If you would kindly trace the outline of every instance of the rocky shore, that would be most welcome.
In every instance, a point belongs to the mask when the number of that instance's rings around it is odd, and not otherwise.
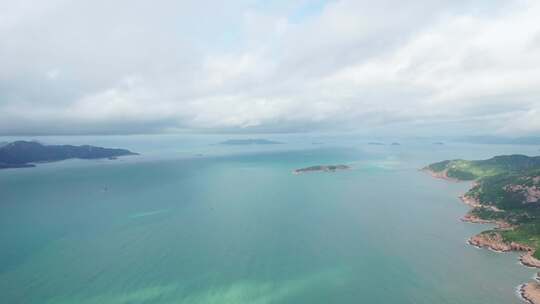
[[[520,261],[522,265],[529,267],[538,268],[540,268],[540,260],[539,260],[534,257],[533,256],[534,251],[530,250],[528,251],[520,257]]]
[[[540,261],[539,261],[532,256],[533,249],[527,246],[518,243],[512,242],[505,242],[500,233],[495,231],[490,231],[481,233],[470,238],[468,242],[471,245],[481,248],[485,248],[490,249],[497,252],[503,252],[516,251],[525,252],[525,254],[521,257],[528,256],[527,261],[530,261],[530,265],[540,265]]]
[[[485,224],[494,224],[497,226],[495,231],[489,231],[478,234],[472,237],[468,240],[468,244],[480,248],[485,248],[497,252],[506,252],[515,251],[522,252],[519,260],[522,265],[535,268],[540,268],[540,261],[533,256],[534,252],[534,248],[514,242],[506,242],[498,230],[512,229],[512,225],[502,220],[487,220],[472,214],[470,211],[460,219],[465,222]],[[518,291],[519,296],[526,302],[532,304],[540,304],[540,283],[538,280],[520,285]],[[482,204],[474,198],[463,194],[460,198],[461,201],[473,209],[480,208],[496,212],[505,212],[496,207]],[[448,177],[446,170],[439,172],[434,172],[428,169],[424,169],[424,171],[436,178],[454,182],[459,181]],[[540,272],[537,276],[540,276]]]
[[[459,180],[454,178],[449,177],[447,173],[448,170],[444,170],[440,172],[436,172],[431,170],[428,168],[423,168],[425,169],[421,169],[421,171],[425,172],[431,175],[432,177],[449,181],[455,182],[459,182]]]
[[[521,264],[528,267],[536,268],[540,268],[540,261],[533,256],[534,252],[534,249],[528,246],[514,242],[506,243],[500,233],[496,231],[491,231],[487,232],[481,233],[470,238],[468,242],[469,244],[479,248],[486,248],[493,251],[500,252],[505,252],[516,251],[523,252],[519,259]],[[519,288],[518,293],[525,302],[532,304],[540,304],[540,285],[538,281],[535,281],[523,284]]]
[[[540,303],[540,284],[536,282],[532,282],[530,283],[524,284],[520,286],[518,292],[522,299],[526,302],[531,304],[535,304]]]
[[[460,195],[460,200],[464,203],[472,208],[480,208],[490,210],[496,212],[503,212],[503,210],[496,208],[498,207],[482,204],[477,200],[474,198],[466,195],[462,195],[461,197]]]
[[[461,221],[466,222],[480,224],[495,224],[498,229],[507,229],[512,228],[512,225],[502,220],[488,220],[478,217],[470,212],[461,218]]]

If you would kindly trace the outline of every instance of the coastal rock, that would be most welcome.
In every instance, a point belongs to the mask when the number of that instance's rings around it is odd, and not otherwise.
[[[498,229],[507,229],[512,228],[512,225],[502,220],[487,220],[479,217],[469,212],[466,215],[461,218],[461,221],[466,222],[480,224],[495,224]]]
[[[459,182],[459,180],[457,179],[452,178],[448,176],[448,171],[447,169],[437,172],[430,169],[426,167],[427,168],[422,169],[422,171],[423,171],[430,174],[432,177],[449,181],[455,182]]]
[[[504,241],[501,235],[497,232],[490,231],[490,232],[481,233],[470,238],[468,243],[474,246],[482,248],[488,248],[495,251],[500,252],[507,252],[512,250],[512,246]]]
[[[504,211],[494,206],[489,205],[480,203],[477,199],[470,196],[464,195],[463,195],[459,197],[462,202],[469,206],[473,208],[481,208],[489,210],[496,212],[502,212]]]
[[[524,284],[520,287],[519,292],[520,296],[526,301],[531,304],[539,304],[540,302],[540,284],[536,282],[529,282],[531,283]]]
[[[536,259],[533,255],[534,252],[531,250],[521,256],[520,259],[521,263],[526,266],[531,267],[540,268],[540,260]]]
[[[499,232],[493,231],[488,231],[476,235],[469,239],[468,243],[476,247],[487,248],[498,252],[502,252],[517,251],[526,252],[520,259],[524,265],[535,267],[540,267],[540,262],[532,256],[534,249],[528,246],[519,243],[513,242],[506,242],[503,238]]]

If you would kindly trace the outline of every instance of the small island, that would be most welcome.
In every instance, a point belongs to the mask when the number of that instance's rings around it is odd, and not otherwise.
[[[219,144],[224,145],[264,145],[283,144],[280,142],[263,139],[231,139],[219,143]]]
[[[293,171],[293,174],[311,173],[314,172],[334,172],[340,170],[345,170],[350,169],[350,167],[346,165],[319,165],[315,166],[312,166],[304,168],[297,169]]]
[[[493,229],[482,232],[470,238],[468,243],[477,247],[486,248],[499,252],[517,251],[522,252],[520,259],[521,264],[531,267],[540,268],[540,156],[532,157],[521,155],[495,156],[491,159],[470,161],[464,160],[448,160],[432,164],[423,169],[434,177],[454,181],[473,181],[472,188],[459,198],[472,209],[463,217],[462,221],[477,223],[491,223],[497,226]],[[536,304],[540,303],[540,283],[535,281],[520,286],[519,293],[523,299],[530,303]]]
[[[78,146],[68,145],[45,145],[38,142],[30,141],[16,141],[0,146],[0,169],[15,168],[24,168],[35,167],[35,163],[44,162],[50,162],[71,159],[99,159],[106,158],[111,160],[121,156],[134,155],[138,154],[125,149],[115,149],[99,147],[87,145]]]
[[[368,145],[383,146],[386,144],[379,142],[368,142]]]

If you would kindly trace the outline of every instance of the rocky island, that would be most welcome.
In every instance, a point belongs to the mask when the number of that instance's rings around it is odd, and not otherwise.
[[[318,166],[314,166],[303,168],[297,169],[293,171],[294,174],[298,174],[316,172],[334,172],[339,170],[343,170],[350,169],[350,167],[346,165],[316,165]]]
[[[472,209],[461,220],[476,223],[491,223],[496,225],[495,229],[488,230],[470,238],[468,243],[477,247],[486,248],[499,252],[517,251],[522,252],[520,259],[521,264],[531,267],[540,268],[540,156],[532,157],[521,155],[504,155],[485,160],[468,161],[464,160],[448,160],[432,164],[422,169],[435,177],[453,181],[473,181],[472,187],[460,199]],[[524,300],[530,303],[536,304],[540,303],[540,283],[534,281],[520,286],[519,293]]]
[[[87,145],[78,146],[68,145],[46,145],[32,141],[16,141],[0,146],[0,169],[15,168],[21,168],[34,167],[36,163],[58,161],[69,159],[98,159],[105,158],[114,159],[119,156],[136,155],[138,154],[125,149],[115,149],[99,147]]]

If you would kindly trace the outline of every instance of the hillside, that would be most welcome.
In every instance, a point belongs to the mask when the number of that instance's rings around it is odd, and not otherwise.
[[[505,155],[501,156],[497,156],[486,160],[472,160],[472,161],[457,159],[459,160],[447,160],[429,165],[423,169],[440,174],[447,178],[459,180],[474,180],[480,178],[502,174],[506,174],[514,172],[521,172],[538,168],[540,168],[540,156],[534,157],[530,157],[523,155]]]
[[[454,180],[475,180],[473,186],[463,197],[464,202],[473,207],[464,219],[474,222],[491,222],[496,223],[501,227],[510,227],[512,228],[498,229],[484,232],[480,235],[497,233],[506,244],[516,243],[524,245],[535,251],[534,257],[540,259],[540,241],[540,157],[530,157],[522,155],[510,155],[506,156],[499,156],[486,160],[469,161],[465,160],[448,160],[432,164],[423,169],[436,176]]]
[[[16,141],[0,146],[0,169],[7,168],[21,168],[35,166],[32,163],[57,161],[76,158],[83,159],[116,158],[115,157],[137,154],[125,149],[115,149],[91,146],[89,145],[76,146],[70,145],[44,145],[38,142],[24,141]]]

